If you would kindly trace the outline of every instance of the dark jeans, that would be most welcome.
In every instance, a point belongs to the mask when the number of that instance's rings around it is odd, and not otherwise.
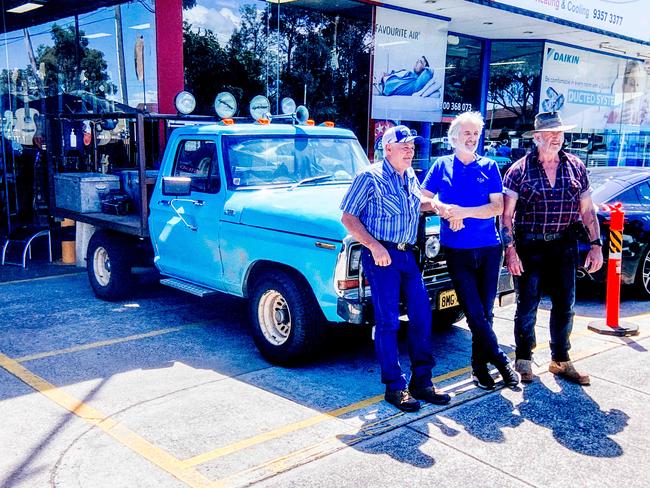
[[[404,298],[409,319],[408,332],[408,347],[412,374],[410,382],[410,389],[418,389],[432,386],[431,373],[434,363],[431,338],[431,310],[428,296],[413,252],[387,248],[392,261],[389,266],[381,267],[376,265],[369,250],[364,248],[361,255],[363,268],[371,288],[375,317],[375,348],[381,370],[381,380],[389,391],[406,389],[406,379],[399,362],[398,339],[400,294]]]
[[[500,245],[470,249],[454,249],[445,247],[444,250],[450,275],[461,305],[466,316],[469,327],[472,333],[472,365],[474,369],[485,368],[488,362],[500,367],[508,363],[508,359],[504,352],[500,349],[497,338],[493,330],[493,309],[497,291],[498,281],[502,260],[502,249]]]
[[[574,313],[573,308],[575,301],[576,271],[578,253],[576,239],[563,238],[553,241],[516,241],[516,249],[523,266],[524,271],[521,276],[515,278],[515,286],[517,293],[517,308],[515,316],[515,328],[516,358],[530,360],[532,356],[532,350],[536,347],[535,328],[538,307],[543,290],[548,292],[552,305],[550,317],[550,345],[552,361],[568,361],[570,345],[569,337],[572,330]]]

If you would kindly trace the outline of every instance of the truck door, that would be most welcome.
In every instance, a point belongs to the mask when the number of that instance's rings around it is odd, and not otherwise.
[[[152,202],[150,217],[150,231],[156,254],[156,264],[162,273],[196,283],[219,289],[223,273],[219,245],[219,217],[223,211],[225,190],[218,161],[216,138],[203,138],[196,136],[187,136],[179,140],[170,176],[191,177],[191,195],[182,197],[166,196],[156,192],[157,202]]]

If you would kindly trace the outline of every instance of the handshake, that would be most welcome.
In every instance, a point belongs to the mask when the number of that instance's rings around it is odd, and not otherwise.
[[[463,220],[467,217],[466,213],[466,209],[457,205],[447,204],[437,201],[435,201],[434,208],[435,212],[443,219],[448,220],[451,230],[455,232],[464,228]]]

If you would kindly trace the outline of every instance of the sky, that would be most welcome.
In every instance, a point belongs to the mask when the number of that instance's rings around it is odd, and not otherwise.
[[[266,2],[259,0],[198,0],[196,7],[184,11],[183,15],[184,21],[190,23],[194,29],[208,29],[213,31],[217,37],[219,42],[222,46],[226,44],[234,30],[239,27],[241,19],[240,14],[240,6],[248,4],[255,4],[259,10],[266,8]]]

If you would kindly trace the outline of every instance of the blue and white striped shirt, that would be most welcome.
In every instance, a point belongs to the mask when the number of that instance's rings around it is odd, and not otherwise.
[[[398,243],[402,242],[414,244],[416,242],[421,196],[420,185],[411,166],[404,172],[404,181],[386,159],[381,163],[375,163],[366,168],[356,176],[342,201],[340,208],[345,212],[356,216],[375,239]]]

